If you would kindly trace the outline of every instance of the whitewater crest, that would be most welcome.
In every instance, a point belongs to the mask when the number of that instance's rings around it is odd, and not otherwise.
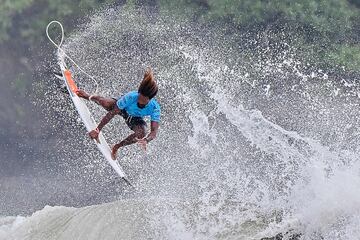
[[[122,239],[167,239],[165,225],[161,229],[161,224],[156,216],[172,208],[170,205],[163,205],[162,201],[158,200],[127,200],[125,201],[118,201],[110,203],[80,208],[62,207],[54,207],[48,206],[28,217],[12,217],[0,218],[0,239],[5,240],[16,239],[31,240],[38,240],[61,239],[65,240],[72,239],[79,239],[96,240],[101,239],[105,240]]]

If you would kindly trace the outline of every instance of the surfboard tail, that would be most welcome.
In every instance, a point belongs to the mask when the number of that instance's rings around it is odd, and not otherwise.
[[[131,183],[126,177],[122,177],[123,180],[130,186],[134,188],[135,188]]]

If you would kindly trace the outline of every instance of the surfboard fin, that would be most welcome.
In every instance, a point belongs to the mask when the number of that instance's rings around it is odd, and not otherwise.
[[[57,88],[61,91],[60,92],[67,94],[69,94],[69,93],[65,84],[61,83],[63,82],[56,81]],[[52,72],[54,76],[58,79],[63,81],[63,75],[60,73],[53,71],[55,72]]]
[[[63,80],[63,76],[62,73],[56,72],[54,71],[52,72],[55,76],[56,77],[62,80]]]

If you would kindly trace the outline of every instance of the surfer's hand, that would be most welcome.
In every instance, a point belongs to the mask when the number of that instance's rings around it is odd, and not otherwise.
[[[100,132],[98,128],[95,129],[89,132],[89,135],[91,139],[95,139],[98,143],[99,141],[99,134]]]
[[[144,151],[146,151],[147,144],[148,142],[145,136],[144,138],[140,139],[136,138],[137,143],[141,146]]]

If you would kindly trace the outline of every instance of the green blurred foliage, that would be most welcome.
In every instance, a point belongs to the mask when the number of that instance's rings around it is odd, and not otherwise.
[[[174,13],[178,16],[185,15],[196,15],[198,19],[205,21],[220,22],[226,22],[236,27],[241,31],[251,30],[256,34],[267,29],[280,29],[285,26],[287,31],[298,39],[295,47],[299,47],[304,50],[303,55],[309,57],[309,61],[319,62],[319,65],[331,67],[344,66],[350,69],[354,69],[360,64],[360,60],[357,54],[359,40],[360,0],[179,0],[175,1],[159,0],[160,6],[165,10]]]
[[[190,18],[196,16],[202,16],[206,14],[208,10],[208,5],[206,1],[198,0],[179,0],[175,1],[161,0],[157,0],[160,10],[161,13],[170,14],[174,17],[181,20],[183,18]]]
[[[69,21],[84,15],[90,11],[98,8],[106,4],[110,4],[116,2],[116,0],[61,0],[63,1],[52,0],[0,0],[0,43],[9,40],[20,39],[22,44],[29,46],[35,45],[42,38],[39,36],[43,36],[44,30],[48,22],[52,20],[56,20],[68,22]]]
[[[11,89],[19,95],[23,97],[27,96],[26,95],[26,90],[28,86],[27,87],[28,82],[26,81],[26,77],[23,73],[19,73],[16,78],[11,81]]]
[[[358,7],[360,7],[360,0],[349,0],[350,3]]]
[[[28,7],[33,3],[33,0],[0,0],[0,41],[8,40],[9,36],[9,31],[12,26],[13,21],[13,17],[18,14],[20,14]]]
[[[159,0],[160,6],[173,12],[177,11],[180,15],[195,12],[206,20],[220,21],[224,21],[232,23],[240,27],[245,27],[257,25],[268,25],[280,21],[289,22],[295,25],[311,27],[323,34],[331,34],[331,36],[337,36],[343,34],[352,28],[357,16],[359,16],[359,9],[355,8],[346,0],[197,0],[193,1],[187,0],[169,1],[163,0]],[[352,2],[357,2],[360,0],[353,0]]]
[[[190,18],[206,21],[231,24],[241,31],[249,29],[255,32],[285,24],[291,27],[296,35],[302,39],[303,48],[316,53],[320,56],[338,62],[335,64],[350,66],[350,62],[345,65],[345,61],[358,61],[355,50],[353,59],[350,55],[357,47],[350,46],[358,42],[353,40],[359,35],[360,5],[360,0],[152,0],[127,0],[125,8],[134,9],[138,6],[144,5],[157,5],[160,14],[171,14],[175,19]],[[14,43],[25,48],[39,46],[40,40],[44,39],[44,30],[48,22],[52,20],[59,20],[65,24],[66,30],[74,26],[74,19],[80,19],[92,10],[98,9],[109,4],[118,4],[125,1],[109,0],[64,0],[60,1],[52,0],[0,0],[0,43]]]
[[[326,60],[330,62],[336,62],[339,66],[340,67],[344,67],[349,70],[359,71],[360,67],[360,44],[355,45],[351,45],[346,44],[342,45],[337,45],[333,51],[329,51],[326,57]]]

